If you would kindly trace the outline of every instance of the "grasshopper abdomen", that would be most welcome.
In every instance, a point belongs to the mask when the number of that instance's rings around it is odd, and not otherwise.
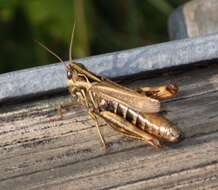
[[[103,99],[102,98],[99,105],[100,111],[109,111],[120,116],[121,117],[132,124],[136,127],[141,129],[149,133],[150,134],[160,138],[166,141],[172,142],[176,142],[180,140],[181,136],[181,132],[176,128],[174,126],[170,121],[163,117],[157,114],[145,113],[141,113],[134,110],[114,101],[110,101]]]

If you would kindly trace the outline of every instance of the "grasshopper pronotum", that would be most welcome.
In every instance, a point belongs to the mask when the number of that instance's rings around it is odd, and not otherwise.
[[[70,42],[69,55],[70,63],[65,65],[67,73],[68,87],[70,94],[77,97],[80,102],[86,107],[89,114],[95,121],[101,141],[106,149],[106,143],[99,126],[98,117],[102,118],[108,125],[117,131],[129,137],[141,140],[157,148],[161,147],[159,139],[174,143],[181,141],[182,133],[168,120],[157,113],[160,111],[160,104],[159,100],[170,98],[176,95],[177,91],[177,86],[172,84],[166,86],[156,87],[146,87],[135,90],[122,86],[110,80],[94,74],[86,69],[83,65],[72,61],[72,47],[75,25],[74,26]],[[62,59],[42,44],[39,44],[42,46],[48,51],[56,57],[63,63],[64,63]]]

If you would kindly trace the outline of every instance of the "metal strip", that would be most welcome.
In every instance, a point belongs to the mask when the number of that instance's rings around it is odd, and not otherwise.
[[[74,61],[82,63],[90,70],[98,74],[106,76],[111,78],[131,75],[146,71],[151,71],[194,63],[202,61],[217,59],[218,57],[218,34],[202,37],[168,42],[144,47],[122,51],[79,59]],[[52,64],[49,65],[38,67],[12,72],[0,75],[0,102],[16,98],[30,96],[45,94],[52,91],[57,91],[66,88],[66,76],[63,64]]]

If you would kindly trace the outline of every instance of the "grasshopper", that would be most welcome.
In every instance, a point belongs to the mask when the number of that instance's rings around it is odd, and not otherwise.
[[[182,133],[169,120],[159,114],[160,110],[160,100],[168,99],[176,95],[178,90],[177,86],[173,84],[159,87],[146,87],[134,90],[123,86],[101,76],[98,76],[85,68],[86,67],[79,63],[72,62],[72,47],[75,25],[74,26],[71,38],[69,53],[69,64],[65,64],[62,59],[42,44],[39,44],[56,57],[65,65],[67,76],[68,88],[71,95],[77,97],[78,101],[82,103],[87,108],[87,112],[95,122],[100,139],[105,149],[107,148],[105,139],[101,132],[98,120],[101,117],[110,127],[126,136],[143,141],[145,143],[157,148],[161,148],[160,140],[174,143],[181,141]]]

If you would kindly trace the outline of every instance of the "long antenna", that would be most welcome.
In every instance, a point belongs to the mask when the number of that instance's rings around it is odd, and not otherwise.
[[[71,34],[71,38],[69,50],[69,55],[70,65],[72,62],[72,48],[74,37],[75,29],[76,23],[74,23],[73,29]]]
[[[46,50],[51,54],[56,57],[59,61],[65,65],[67,64],[65,63],[64,62],[56,53],[55,53],[43,44],[41,42],[34,40],[34,41],[40,45],[40,46]]]

